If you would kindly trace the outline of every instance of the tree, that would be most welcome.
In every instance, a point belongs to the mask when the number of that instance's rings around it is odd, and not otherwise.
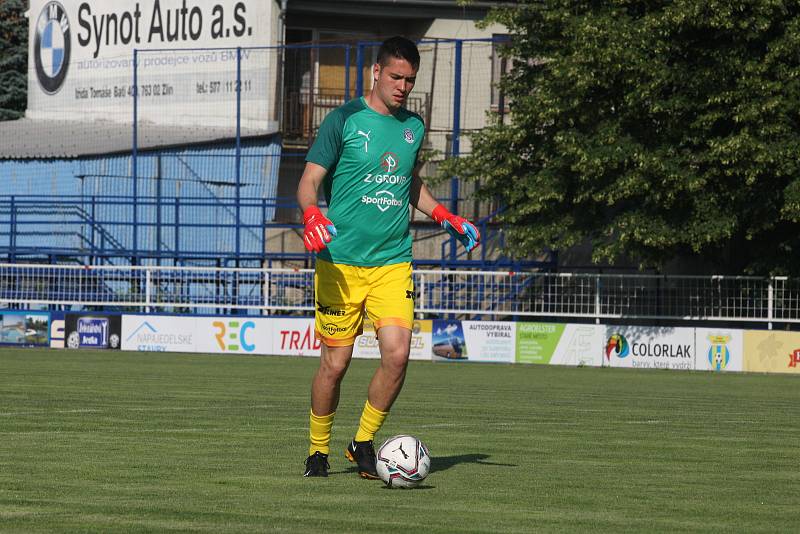
[[[23,0],[0,0],[0,120],[16,119],[23,115],[27,104],[27,70],[28,22],[23,14],[27,8],[27,3]]]
[[[516,60],[514,69],[501,83],[513,111],[504,125],[498,121],[473,136],[472,154],[446,163],[444,173],[480,181],[479,196],[501,202],[506,209],[499,217],[518,256],[536,254],[546,248],[561,250],[589,240],[593,246],[593,260],[614,262],[627,257],[643,266],[659,268],[674,258],[698,258],[721,273],[800,274],[800,3],[776,0],[574,1],[546,0],[519,2],[519,6],[493,12],[488,20],[504,23],[513,34],[507,53]]]

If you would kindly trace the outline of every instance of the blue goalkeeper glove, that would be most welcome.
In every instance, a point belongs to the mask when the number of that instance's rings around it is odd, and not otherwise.
[[[459,240],[464,246],[467,252],[470,252],[480,244],[480,234],[476,226],[464,218],[450,213],[442,204],[438,204],[430,216],[438,223],[452,236]]]

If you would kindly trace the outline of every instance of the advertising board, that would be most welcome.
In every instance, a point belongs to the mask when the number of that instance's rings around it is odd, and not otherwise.
[[[268,60],[266,51],[245,50],[238,54],[236,47],[272,46],[276,3],[256,0],[166,0],[123,2],[100,0],[31,0],[29,12],[29,36],[28,118],[132,121],[134,49],[138,50],[137,82],[140,120],[148,124],[231,126],[232,105],[237,88],[242,89],[242,126],[264,129],[275,85],[274,62]],[[237,85],[237,57],[241,57],[239,80]]]
[[[64,323],[65,343],[67,348],[74,349],[121,349],[121,316],[96,312],[77,313],[69,312],[65,314]]]
[[[533,323],[521,322],[516,325],[516,362],[521,363],[551,364],[585,366],[602,366],[602,352],[597,348],[602,346],[605,328],[598,325],[544,323]]]
[[[692,370],[695,364],[694,328],[615,326],[605,326],[605,346],[602,350],[603,365],[615,367]]]
[[[749,330],[744,332],[744,370],[752,372],[764,372],[777,373],[800,374],[800,333],[796,332],[766,331],[757,331]]]

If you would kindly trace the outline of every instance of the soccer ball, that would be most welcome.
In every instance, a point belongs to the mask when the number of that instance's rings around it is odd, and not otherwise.
[[[431,458],[427,448],[420,440],[415,437],[407,435],[399,435],[387,439],[379,448],[376,455],[376,465],[378,474],[383,481],[390,487],[410,488],[419,485],[428,475],[430,468]]]

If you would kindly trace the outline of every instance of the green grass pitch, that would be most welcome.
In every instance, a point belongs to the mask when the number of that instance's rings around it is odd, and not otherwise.
[[[154,532],[177,531],[234,532],[631,532],[790,532],[800,526],[800,383],[796,377],[536,366],[411,362],[405,388],[376,441],[398,433],[416,434],[431,448],[433,470],[423,487],[411,490],[386,489],[381,482],[360,480],[342,454],[346,443],[353,436],[375,361],[354,360],[345,381],[333,433],[330,478],[305,480],[301,475],[306,454],[310,380],[318,362],[314,359],[293,358],[3,349],[0,353],[0,532]]]

